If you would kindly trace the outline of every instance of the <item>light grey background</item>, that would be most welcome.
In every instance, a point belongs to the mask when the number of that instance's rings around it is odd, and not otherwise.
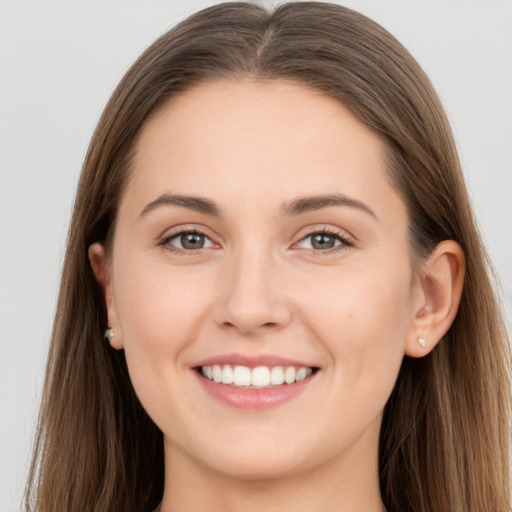
[[[19,512],[38,405],[66,235],[76,182],[92,131],[109,96],[126,69],[146,46],[178,21],[199,8],[215,2],[188,0],[154,1],[46,1],[0,0],[0,512]],[[451,119],[479,223],[504,289],[504,306],[510,328],[512,317],[512,6],[511,0],[358,0],[339,3],[358,9],[384,25],[408,47],[433,80]]]

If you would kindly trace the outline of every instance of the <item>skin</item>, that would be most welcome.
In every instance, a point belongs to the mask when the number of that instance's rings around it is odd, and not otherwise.
[[[110,325],[116,331],[111,346],[125,351],[133,386],[149,415],[165,434],[166,482],[161,511],[246,511],[262,510],[382,511],[377,472],[378,439],[383,409],[392,389],[404,354],[418,358],[430,352],[454,319],[460,295],[464,268],[462,250],[452,241],[442,242],[417,273],[413,273],[407,232],[408,218],[404,202],[387,179],[382,138],[363,125],[341,104],[301,85],[285,81],[261,82],[246,79],[201,85],[168,102],[142,129],[132,174],[119,208],[112,253],[107,258],[100,244],[92,245],[89,253],[94,272],[104,289]],[[203,389],[192,367],[203,359],[233,352],[250,355],[267,354],[297,359],[320,369],[301,395],[264,411],[239,410],[218,401]],[[217,205],[219,216],[172,204],[149,205],[164,194],[197,196]],[[299,198],[336,194],[352,199],[352,204],[333,204],[291,215],[285,208]],[[207,236],[201,250],[178,249],[182,230],[196,230]],[[313,248],[311,234],[328,231],[335,246],[329,250]],[[428,342],[425,349],[417,342],[420,336]]]

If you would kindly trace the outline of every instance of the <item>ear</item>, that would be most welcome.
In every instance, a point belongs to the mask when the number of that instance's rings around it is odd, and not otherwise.
[[[465,257],[462,249],[456,241],[447,240],[438,244],[432,254],[422,265],[414,287],[414,294],[411,327],[405,347],[405,354],[412,357],[421,357],[429,353],[437,344],[448,330],[456,316],[462,292],[465,270]]]
[[[114,331],[114,335],[109,341],[111,346],[116,349],[123,349],[122,337],[122,333],[119,322],[113,289],[111,270],[103,245],[99,243],[94,243],[89,247],[88,252],[89,260],[97,282],[103,290],[108,318],[108,324]]]

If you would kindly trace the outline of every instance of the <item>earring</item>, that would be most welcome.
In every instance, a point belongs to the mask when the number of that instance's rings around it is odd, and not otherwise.
[[[426,340],[424,338],[420,337],[418,337],[418,342],[422,348],[426,348],[427,346]]]
[[[114,331],[113,328],[110,328],[110,327],[106,329],[104,334],[105,340],[106,338],[109,342],[113,339],[114,335]]]

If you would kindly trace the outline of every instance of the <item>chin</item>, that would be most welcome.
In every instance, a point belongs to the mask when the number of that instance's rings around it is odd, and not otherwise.
[[[269,456],[265,458],[259,456],[258,460],[241,457],[234,461],[224,464],[216,464],[212,469],[226,477],[240,480],[251,481],[262,481],[275,480],[287,477],[307,469],[304,465],[304,461],[299,461],[294,458],[285,458]]]
[[[227,477],[250,481],[277,479],[286,477],[313,468],[321,462],[322,450],[316,449],[312,446],[307,446],[302,442],[294,442],[289,435],[287,439],[279,438],[270,443],[268,438],[264,441],[246,444],[245,442],[226,444],[211,444],[207,451],[201,451],[199,462],[216,473]]]

